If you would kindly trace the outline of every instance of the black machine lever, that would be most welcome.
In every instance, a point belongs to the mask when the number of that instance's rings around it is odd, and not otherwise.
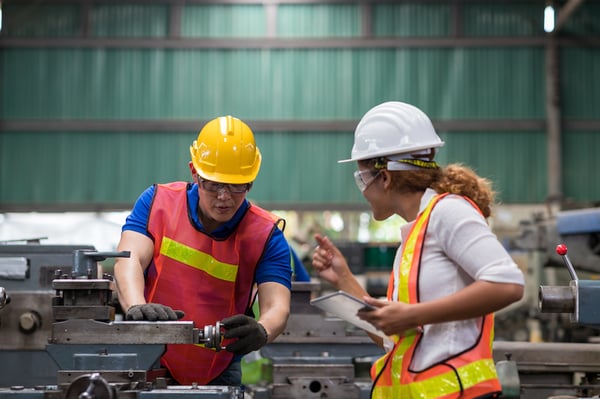
[[[100,252],[85,250],[74,250],[73,271],[73,278],[82,277],[95,278],[97,275],[97,262],[110,258],[117,257],[121,257],[130,258],[130,251],[112,252]]]

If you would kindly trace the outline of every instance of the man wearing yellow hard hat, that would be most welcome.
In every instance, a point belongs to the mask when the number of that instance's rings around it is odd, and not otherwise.
[[[119,258],[115,265],[115,275],[120,302],[127,320],[192,320],[198,328],[220,322],[224,328],[223,351],[198,345],[168,345],[160,363],[175,383],[183,385],[241,385],[241,357],[264,346],[283,331],[289,314],[291,281],[290,248],[283,234],[281,219],[249,202],[246,197],[260,169],[261,155],[249,126],[236,117],[224,116],[209,121],[201,130],[190,148],[192,182],[176,182],[152,185],[140,195],[123,228],[118,250],[131,252],[130,258]],[[260,314],[257,321],[252,315],[251,308],[255,298],[253,287],[257,287]]]

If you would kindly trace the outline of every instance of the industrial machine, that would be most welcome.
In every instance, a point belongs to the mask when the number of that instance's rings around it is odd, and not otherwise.
[[[291,315],[286,330],[276,341],[263,349],[262,355],[270,360],[270,383],[247,386],[172,386],[156,367],[166,344],[200,344],[220,350],[221,328],[219,323],[198,328],[188,321],[158,322],[122,321],[111,275],[102,272],[99,262],[111,257],[127,257],[128,253],[98,252],[91,246],[51,246],[30,244],[25,245],[0,245],[0,361],[3,371],[0,375],[0,398],[14,397],[54,399],[73,398],[148,398],[161,397],[243,398],[334,398],[355,399],[369,398],[370,381],[367,373],[371,357],[383,354],[362,330],[352,328],[343,321],[318,312],[309,302],[319,285],[315,283],[293,283]]]
[[[503,392],[512,392],[512,397],[524,397],[530,399],[543,399],[556,396],[577,398],[596,397],[600,394],[600,346],[595,342],[585,343],[562,342],[542,343],[520,342],[495,342],[494,353],[499,374],[505,373]],[[580,280],[567,254],[567,247],[560,243],[556,248],[556,254],[563,259],[572,280],[566,286],[549,286],[543,285],[539,287],[539,309],[540,313],[567,314],[573,326],[587,326],[596,328],[600,326],[600,313],[597,308],[600,298],[600,280]]]
[[[0,399],[14,397],[54,399],[73,398],[143,398],[191,396],[215,398],[292,399],[296,398],[367,399],[370,395],[371,383],[368,372],[373,360],[384,354],[363,331],[310,305],[311,298],[322,294],[320,283],[293,283],[291,313],[285,332],[259,352],[268,361],[268,379],[244,387],[174,386],[155,369],[166,344],[181,343],[200,343],[220,350],[221,325],[194,326],[192,322],[133,322],[121,320],[111,277],[100,270],[98,262],[109,257],[129,256],[127,253],[101,253],[88,246],[0,245]],[[522,317],[537,321],[546,328],[542,342],[498,340],[494,343],[494,355],[505,399],[545,399],[559,396],[590,398],[600,393],[600,345],[594,340],[600,317],[597,306],[600,289],[594,274],[600,270],[600,257],[594,243],[600,232],[600,212],[587,210],[583,212],[559,213],[558,217],[547,220],[541,218],[523,225],[523,234],[518,243],[542,269],[526,275],[530,285],[537,285],[534,308],[523,304],[512,314],[510,310],[497,316],[505,324]],[[584,329],[591,334],[575,342],[569,332]],[[557,242],[567,245],[556,252]]]
[[[523,222],[521,236],[514,242],[517,248],[527,251],[531,266],[527,278],[529,285],[537,284],[537,295],[531,297],[531,307],[523,306],[531,323],[540,327],[540,340],[532,342],[498,341],[494,343],[494,355],[499,373],[504,375],[503,396],[520,397],[526,399],[544,399],[552,397],[583,398],[599,396],[600,390],[600,347],[598,337],[600,318],[598,307],[600,296],[600,280],[596,277],[600,269],[600,208],[561,211],[548,217],[535,214],[533,220]],[[581,279],[578,274],[588,277]]]
[[[88,398],[109,399],[118,398],[193,397],[242,399],[244,394],[241,387],[219,386],[169,386],[168,381],[155,366],[164,351],[166,344],[202,344],[217,351],[221,349],[221,327],[219,323],[198,328],[188,321],[160,322],[125,322],[117,319],[112,276],[101,273],[98,262],[109,257],[129,257],[129,252],[103,253],[90,248],[74,248],[69,262],[63,257],[37,257],[41,254],[64,255],[65,247],[26,246],[24,247],[1,246],[0,264],[3,278],[0,334],[3,338],[0,359],[6,386],[0,389],[0,398],[13,397],[55,399]],[[15,281],[25,285],[38,283],[40,290],[32,292],[20,289]],[[11,372],[13,364],[19,373]]]
[[[0,286],[3,292],[0,310],[0,362],[3,366],[0,375],[0,387],[15,386],[38,386],[55,383],[56,379],[57,366],[45,349],[50,335],[52,323],[52,299],[55,294],[51,284],[58,269],[67,274],[73,270],[74,250],[94,251],[94,247],[85,245],[41,245],[36,240],[28,244],[0,244]]]
[[[600,208],[586,208],[561,211],[549,215],[535,214],[532,218],[521,223],[520,236],[512,242],[514,247],[527,253],[529,267],[527,279],[529,289],[528,302],[523,309],[529,321],[539,327],[541,339],[546,342],[578,342],[585,343],[598,336],[600,332],[592,323],[572,322],[568,312],[540,312],[538,290],[540,286],[550,287],[563,285],[574,279],[574,270],[586,281],[596,281],[600,275]],[[556,251],[557,244],[564,244],[569,250],[570,267],[565,267],[565,261],[562,255]]]
[[[534,214],[530,220],[521,221],[520,235],[514,242],[515,247],[532,252],[539,252],[542,261],[546,267],[554,267],[563,268],[563,259],[555,250],[557,244],[562,243],[569,248],[571,261],[574,267],[581,272],[600,273],[600,208],[585,208],[560,211],[554,215]]]

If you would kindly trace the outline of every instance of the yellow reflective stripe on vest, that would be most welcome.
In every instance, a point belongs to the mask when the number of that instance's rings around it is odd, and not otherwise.
[[[398,302],[411,303],[409,284],[410,278],[410,273],[412,266],[416,244],[419,237],[418,233],[426,220],[426,218],[419,218],[415,223],[411,231],[416,233],[409,234],[403,248],[399,266],[398,297]]]
[[[402,373],[403,359],[406,352],[413,344],[416,337],[415,330],[405,332],[407,333],[402,337],[395,335],[389,337],[394,341],[395,345],[394,352],[380,358],[375,361],[374,365],[376,369],[376,375],[378,375],[386,364],[387,358],[391,356],[394,360],[390,359],[391,365],[387,365],[391,368],[391,373],[398,378]],[[399,342],[400,338],[403,340]]]
[[[400,342],[396,341],[397,348],[393,355],[393,359],[391,363],[391,371],[393,378],[398,378],[401,376],[402,372],[404,357],[407,351],[413,344],[415,340],[415,335],[413,334],[402,337]],[[397,336],[393,337],[396,339]]]
[[[461,388],[453,370],[427,379],[423,381],[413,382],[407,385],[377,386],[374,390],[372,398],[375,399],[383,398],[424,399],[432,399],[441,397],[452,394],[460,394]],[[457,369],[462,383],[462,389],[466,390],[478,384],[488,380],[496,378],[494,364],[492,359],[483,359],[469,364]]]
[[[160,253],[163,255],[197,269],[201,270],[218,279],[230,282],[235,282],[238,270],[238,266],[217,261],[216,259],[206,253],[202,252],[166,237],[164,237],[161,244]]]
[[[411,303],[409,284],[410,278],[410,274],[414,257],[414,253],[417,243],[420,238],[420,233],[424,225],[428,220],[435,202],[433,199],[415,222],[408,237],[407,238],[403,249],[399,267],[398,295],[398,301],[406,303]]]

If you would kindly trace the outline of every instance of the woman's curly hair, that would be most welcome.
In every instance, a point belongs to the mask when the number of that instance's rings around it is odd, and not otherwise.
[[[428,188],[432,188],[439,193],[450,193],[464,196],[469,198],[478,206],[485,218],[491,217],[492,211],[492,207],[494,203],[496,194],[492,188],[492,184],[490,180],[479,176],[470,167],[457,163],[453,163],[446,166],[434,169],[424,169],[405,171],[390,171],[392,178],[392,188],[400,192],[416,192],[423,191]],[[381,160],[371,160],[369,161],[362,161],[367,166],[372,167],[376,165],[382,165]]]
[[[440,178],[432,183],[431,187],[439,193],[449,192],[449,193],[462,195],[471,199],[479,208],[487,219],[492,213],[491,207],[494,203],[496,194],[492,187],[491,181],[478,175],[470,168],[461,164],[450,164],[440,170],[442,170]]]

